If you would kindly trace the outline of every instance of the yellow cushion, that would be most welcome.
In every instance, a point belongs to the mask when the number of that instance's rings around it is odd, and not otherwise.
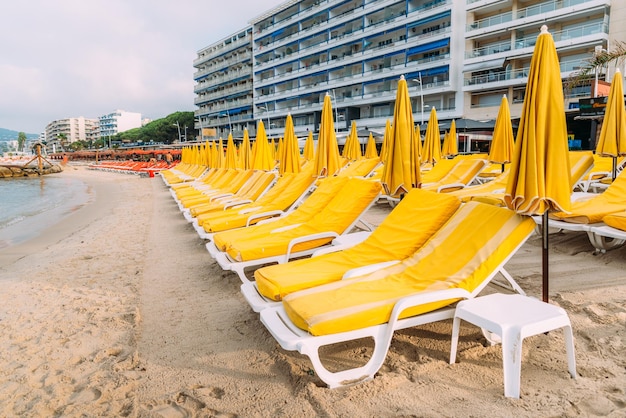
[[[295,216],[289,216],[299,226],[278,232],[274,228],[270,233],[253,234],[246,234],[245,238],[230,243],[225,250],[235,261],[246,261],[286,254],[290,241],[296,238],[324,232],[334,232],[341,235],[361,215],[379,194],[381,189],[381,184],[358,178],[350,178],[339,190],[332,194],[332,198],[322,205],[318,205],[309,220],[302,221]],[[333,240],[329,237],[301,243],[293,247],[293,253],[319,247]],[[336,181],[342,177],[338,177],[330,180]],[[307,201],[314,198],[312,194]]]
[[[509,171],[507,167],[504,172],[499,174],[492,180],[482,184],[471,186],[458,190],[449,192],[449,194],[453,195],[460,199],[463,203],[470,201],[475,196],[487,196],[497,190],[504,190],[508,181],[508,175]],[[496,200],[488,201],[482,202],[493,204],[500,206],[496,204]]]
[[[534,231],[535,223],[531,218],[520,216],[507,209],[470,201],[461,207],[443,227],[433,236],[431,240],[411,257],[399,264],[364,276],[311,288],[287,295],[283,301],[286,312],[295,325],[315,335],[321,335],[353,330],[387,322],[396,301],[409,295],[453,288],[463,288],[472,292]],[[401,314],[401,318],[412,316],[437,309],[455,301],[445,300],[407,309]]]
[[[450,171],[442,178],[434,184],[423,184],[422,189],[437,191],[438,187],[445,185],[456,183],[468,184],[480,171],[485,165],[485,160],[475,159],[460,159]],[[441,161],[434,166],[441,163]]]
[[[570,177],[570,186],[573,188],[579,180],[583,178],[586,173],[593,167],[594,161],[593,153],[590,151],[570,151],[569,154],[571,174]]]
[[[258,288],[261,294],[273,300],[280,300],[286,295],[292,292],[335,281],[340,280],[345,272],[351,269],[371,264],[394,260],[402,260],[408,257],[423,245],[450,217],[458,209],[460,202],[456,197],[413,188],[367,239],[361,243],[346,250],[314,257],[292,261],[288,263],[268,266],[256,270],[254,274]]]
[[[620,230],[626,231],[626,211],[623,212],[615,213],[604,217],[603,220],[607,225]]]
[[[571,206],[571,213],[559,212],[552,212],[548,215],[552,218],[574,223],[582,223],[584,224],[601,222],[606,215],[626,210],[626,176],[623,171],[608,188],[604,192],[593,198],[583,201],[573,202]]]

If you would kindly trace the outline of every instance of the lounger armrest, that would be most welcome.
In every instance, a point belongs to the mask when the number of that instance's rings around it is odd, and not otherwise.
[[[315,251],[310,257],[314,257],[345,250],[350,248],[362,242],[368,238],[371,233],[370,231],[360,231],[362,232],[357,232],[343,235],[333,240],[332,245]]]
[[[261,312],[261,310],[272,307],[280,306],[282,302],[268,299],[259,293],[258,288],[255,282],[248,282],[242,284],[240,289],[242,294],[254,312]]]
[[[443,185],[439,187],[438,186],[437,192],[447,192],[465,188],[467,186],[463,183],[452,183],[450,184]]]
[[[233,196],[235,194],[231,193],[220,193],[222,194],[217,194],[210,197],[210,202],[212,202],[219,199]]]
[[[234,207],[250,203],[252,203],[252,201],[247,199],[243,200],[238,200],[229,202],[224,205],[224,210]]]
[[[468,299],[473,297],[471,293],[464,289],[458,288],[453,288],[444,290],[429,292],[422,292],[402,298],[395,304],[390,316],[389,325],[390,325],[389,329],[393,334],[393,330],[396,328],[395,324],[402,313],[404,311],[409,308],[430,303],[446,300],[455,299]]]
[[[280,210],[276,210],[274,211],[270,211],[264,212],[257,214],[252,215],[247,219],[246,226],[250,226],[251,222],[252,221],[256,219],[269,217],[271,218],[276,217],[280,217],[284,215],[284,212]]]
[[[372,264],[365,266],[359,267],[346,271],[342,277],[342,281],[356,277],[365,275],[384,268],[400,263],[400,260],[393,260],[391,261],[383,262]]]
[[[330,231],[326,232],[323,232],[300,237],[294,239],[290,241],[287,251],[285,255],[285,263],[290,259],[292,250],[295,245],[302,243],[312,241],[325,238],[329,238],[334,239],[340,235],[335,232]]]
[[[612,173],[608,171],[593,171],[583,178],[588,181],[598,181],[604,178],[609,177],[613,174]]]

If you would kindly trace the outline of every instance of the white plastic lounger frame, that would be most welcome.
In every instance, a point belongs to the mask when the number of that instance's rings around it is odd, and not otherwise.
[[[608,250],[612,250],[625,244],[624,238],[617,237],[610,235],[602,235],[593,232],[596,231],[604,232],[608,226],[602,222],[586,224],[573,223],[559,220],[549,219],[549,227],[562,230],[581,232],[579,231],[586,232],[591,244],[596,248],[596,253],[604,253]],[[532,216],[538,226],[542,224],[541,216]],[[536,232],[540,234],[540,229]]]
[[[320,336],[314,336],[295,326],[287,315],[282,305],[265,309],[260,312],[261,321],[283,349],[290,351],[297,351],[309,357],[317,374],[330,388],[334,388],[357,383],[373,378],[384,362],[395,330],[403,329],[434,322],[454,318],[454,306],[445,307],[434,311],[403,319],[399,319],[400,314],[405,310],[412,307],[443,300],[454,299],[467,299],[475,297],[490,283],[497,273],[501,271],[510,258],[515,254],[528,238],[527,236],[492,273],[471,293],[463,289],[455,288],[432,292],[423,292],[405,297],[396,302],[388,323],[351,331]],[[370,359],[364,366],[336,372],[332,372],[325,368],[319,356],[319,347],[358,339],[371,336],[374,341],[374,350]],[[522,290],[508,273],[504,276],[513,288]]]
[[[592,226],[589,229],[588,233],[591,243],[596,247],[597,251],[602,252],[622,246],[626,243],[626,232],[610,226],[603,224],[602,225]]]

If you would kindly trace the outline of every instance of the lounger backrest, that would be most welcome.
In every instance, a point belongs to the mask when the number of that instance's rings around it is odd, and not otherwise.
[[[443,227],[414,255],[400,264],[364,276],[312,288],[287,295],[283,301],[286,312],[295,324],[315,335],[320,335],[346,331],[381,324],[387,322],[394,305],[400,299],[409,295],[453,288],[463,288],[475,295],[486,285],[493,274],[533,232],[535,224],[531,218],[519,216],[510,210],[476,202],[469,202],[461,207]],[[406,317],[428,312],[450,304],[455,300],[444,300],[407,309],[400,317]]]
[[[592,168],[594,164],[594,159],[592,151],[569,151],[570,167],[570,184],[571,188],[589,172]]]
[[[263,205],[266,204],[270,204],[281,196],[289,187],[292,181],[294,181],[299,175],[292,173],[285,173],[279,177],[273,187],[265,194],[261,198],[257,200],[257,204]]]
[[[365,241],[353,247],[352,251],[365,252],[369,251],[386,252],[395,259],[401,260],[409,256],[414,251],[423,246],[426,241],[445,223],[460,206],[460,200],[454,196],[420,189],[411,189],[400,202]]]
[[[449,184],[458,183],[469,184],[486,165],[486,160],[470,158],[472,159],[462,159],[458,161],[448,174],[447,174],[437,183],[444,184]]]
[[[607,202],[612,203],[626,203],[626,174],[624,174],[626,171],[622,171],[615,179],[605,191],[601,194]]]
[[[290,215],[290,220],[295,223],[306,222],[323,209],[343,187],[348,180],[348,178],[334,176],[336,177],[330,177],[320,180],[317,187],[313,193],[305,199],[303,203]]]
[[[422,183],[432,183],[437,182],[450,172],[450,171],[457,163],[461,159],[443,159],[437,162],[430,170],[422,172]]]
[[[370,174],[380,163],[380,158],[372,158],[370,159],[363,159],[355,161],[346,166],[336,175],[340,176],[351,177],[364,177]]]
[[[267,188],[276,178],[276,173],[272,172],[268,172],[260,170],[255,170],[255,173],[237,193],[238,197],[244,198],[255,201]]]
[[[357,221],[359,216],[368,208],[380,193],[382,189],[381,183],[368,181],[360,178],[350,178],[328,202],[323,206],[315,214],[307,224],[312,225],[321,232],[333,231],[341,235],[352,224]]]
[[[235,169],[228,169],[218,176],[216,176],[207,184],[213,189],[221,189],[230,183],[240,172],[239,170]]]

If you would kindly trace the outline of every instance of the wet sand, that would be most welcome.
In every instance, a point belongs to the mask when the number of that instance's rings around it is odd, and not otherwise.
[[[568,312],[574,328],[579,377],[575,381],[568,376],[562,333],[556,331],[524,340],[521,400],[503,397],[501,346],[488,346],[478,328],[463,324],[456,365],[448,365],[451,321],[396,332],[385,364],[373,380],[338,390],[327,389],[313,373],[307,356],[281,350],[240,295],[237,275],[222,271],[207,254],[202,241],[183,218],[161,180],[74,168],[62,174],[82,179],[94,190],[94,200],[35,239],[0,253],[0,282],[2,286],[0,318],[0,415],[181,417],[185,416],[427,416],[623,416],[626,412],[626,247],[596,256],[584,233],[562,233],[551,236],[551,299]],[[540,237],[532,237],[507,265],[507,269],[531,296],[541,295]],[[330,347],[323,357],[339,364],[353,364],[365,360],[369,350],[363,341]],[[377,224],[390,209],[385,204],[373,208],[367,218]]]

